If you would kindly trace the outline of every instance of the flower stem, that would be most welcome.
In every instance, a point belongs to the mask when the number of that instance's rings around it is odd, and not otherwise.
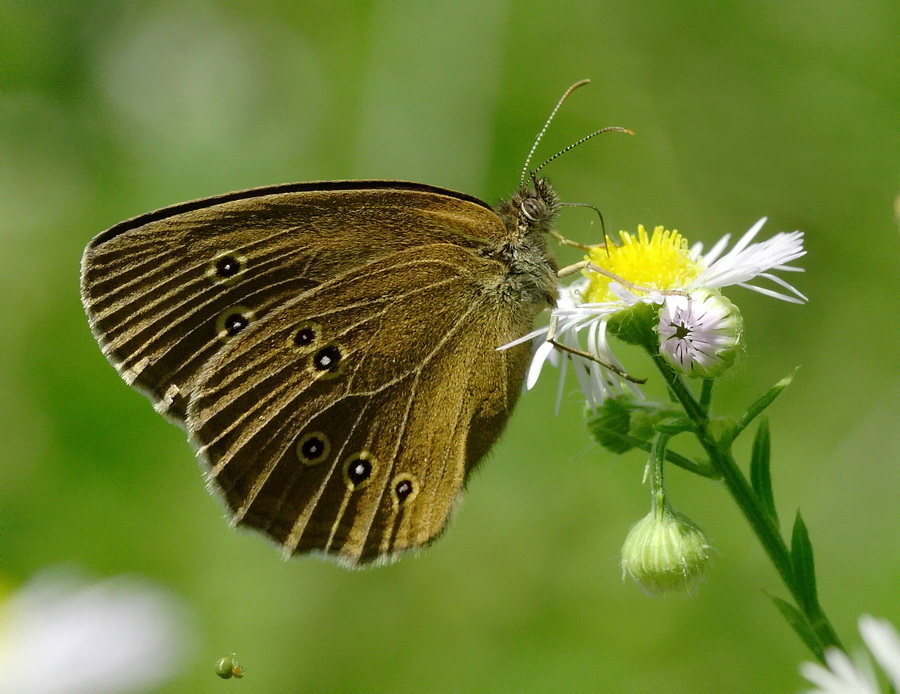
[[[710,433],[707,413],[688,388],[682,379],[659,354],[651,354],[669,388],[694,423],[696,436],[756,535],[795,602],[808,621],[817,642],[816,656],[821,659],[824,648],[835,647],[844,650],[831,624],[818,604],[804,608],[807,603],[793,567],[790,552],[773,520],[764,507],[735,461],[731,452],[731,440],[718,440]]]
[[[704,413],[708,414],[712,398],[712,391],[714,383],[714,379],[704,379],[702,383],[702,387],[700,401],[700,406]]]
[[[652,503],[651,507],[659,521],[665,510],[664,464],[666,448],[669,436],[663,433],[658,433],[654,440],[650,456],[652,465],[650,483]]]

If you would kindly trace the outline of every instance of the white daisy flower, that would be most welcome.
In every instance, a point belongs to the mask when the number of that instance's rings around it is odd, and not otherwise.
[[[881,690],[870,660],[861,652],[853,660],[841,650],[832,648],[826,651],[825,656],[827,667],[817,663],[803,663],[800,668],[801,675],[815,685],[817,689],[807,690],[806,694],[879,694]],[[859,630],[867,647],[883,670],[895,691],[900,691],[900,637],[889,621],[864,615],[859,620]]]
[[[183,666],[188,643],[187,622],[181,605],[166,591],[135,577],[118,577],[95,583],[87,583],[68,574],[53,573],[38,576],[0,604],[0,694],[108,694],[147,690],[168,680]]]
[[[731,237],[727,234],[705,254],[701,243],[691,247],[678,231],[656,227],[650,236],[641,225],[636,235],[620,231],[621,245],[593,248],[586,259],[603,273],[587,268],[581,278],[563,289],[557,306],[552,313],[551,326],[555,326],[554,340],[569,348],[588,354],[624,373],[607,340],[610,321],[621,317],[623,312],[640,304],[663,306],[657,330],[663,342],[660,351],[677,367],[689,374],[707,377],[717,374],[733,362],[740,339],[741,321],[737,309],[718,294],[721,289],[735,284],[792,303],[804,303],[807,297],[773,272],[803,271],[788,264],[805,254],[802,232],[779,233],[764,242],[753,242],[767,218],[755,223],[728,252],[723,254]],[[525,386],[532,388],[546,361],[556,362],[559,350],[566,352],[561,378],[568,360],[574,361],[584,395],[591,406],[629,390],[642,397],[640,389],[623,376],[593,360],[561,349],[548,340],[550,327],[544,327],[500,349],[541,337],[546,340],[536,349]],[[772,282],[776,288],[756,284],[761,280]]]

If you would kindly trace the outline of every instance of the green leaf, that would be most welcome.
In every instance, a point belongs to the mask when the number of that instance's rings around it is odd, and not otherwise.
[[[779,396],[783,390],[787,388],[790,384],[799,367],[790,374],[777,383],[764,395],[751,405],[743,415],[734,429],[733,436],[735,438]]]
[[[653,441],[657,433],[657,425],[664,421],[671,421],[680,415],[682,411],[669,408],[659,403],[636,403],[631,411],[630,433],[633,437],[647,441]]]
[[[824,650],[820,641],[806,617],[795,607],[789,603],[775,596],[769,596],[782,615],[794,630],[807,647],[822,661],[824,657]]]
[[[629,308],[616,312],[609,320],[607,324],[607,331],[619,339],[627,343],[644,347],[654,354],[658,352],[659,336],[656,330],[660,306],[641,302]]]
[[[796,582],[801,594],[802,602],[801,606],[808,613],[818,610],[818,602],[814,566],[813,551],[807,529],[798,510],[793,528],[791,546],[791,561]]]
[[[659,404],[633,400],[626,396],[607,400],[596,410],[587,409],[585,413],[587,428],[595,440],[613,453],[624,453],[634,448],[650,452],[652,447],[651,442],[657,434],[656,427],[660,421],[671,420],[676,411],[665,408]],[[667,449],[665,453],[667,461],[687,470],[708,478],[719,479],[719,472],[708,462],[698,462]]]
[[[599,408],[588,414],[587,423],[589,431],[598,443],[612,452],[621,454],[626,452],[634,447],[630,437],[631,417],[629,402],[618,399],[607,399]]]
[[[778,521],[771,481],[770,470],[770,437],[767,419],[762,418],[753,443],[750,467],[750,477],[752,488],[768,514],[777,526]]]

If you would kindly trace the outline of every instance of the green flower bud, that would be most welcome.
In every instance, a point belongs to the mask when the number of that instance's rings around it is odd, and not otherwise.
[[[649,592],[658,593],[690,589],[701,575],[708,559],[710,546],[704,532],[686,517],[673,511],[666,501],[662,503],[631,528],[623,545],[621,563],[624,578],[627,573]]]

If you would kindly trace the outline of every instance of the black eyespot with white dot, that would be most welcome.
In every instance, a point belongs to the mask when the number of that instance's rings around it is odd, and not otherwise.
[[[324,441],[318,437],[313,437],[308,439],[302,444],[301,449],[304,456],[309,459],[314,460],[320,459],[323,455],[326,447]]]
[[[316,333],[314,329],[310,326],[305,326],[300,328],[294,333],[293,340],[294,345],[298,347],[306,347],[310,345],[315,341]]]
[[[232,281],[245,270],[247,265],[246,258],[239,254],[231,252],[227,252],[219,255],[211,261],[207,269],[207,276],[217,283],[226,283]]]
[[[341,349],[336,345],[332,344],[324,347],[316,352],[312,359],[313,368],[317,371],[335,373],[340,368],[342,357]]]
[[[351,490],[357,490],[362,488],[368,481],[371,477],[375,467],[373,459],[366,453],[353,454],[348,458],[344,466],[345,481]]]
[[[413,500],[418,492],[418,486],[415,480],[410,475],[402,474],[394,478],[392,489],[396,506],[401,506],[407,504]]]
[[[239,333],[249,325],[249,320],[243,314],[233,314],[235,313],[227,315],[223,323],[225,333],[229,336],[233,337]]]
[[[328,437],[323,432],[310,432],[302,437],[298,442],[296,446],[296,454],[301,463],[307,465],[316,465],[326,460],[330,452],[330,445]]]
[[[215,263],[216,275],[222,278],[229,278],[234,276],[240,271],[241,267],[239,260],[233,256],[227,256],[220,257]]]
[[[226,342],[235,337],[248,327],[252,319],[252,311],[245,307],[237,306],[225,310],[220,313],[217,319],[216,326],[217,333],[220,339]]]
[[[296,325],[287,337],[286,346],[290,349],[294,350],[301,354],[305,355],[314,350],[321,345],[322,328],[315,322],[305,321]]]

